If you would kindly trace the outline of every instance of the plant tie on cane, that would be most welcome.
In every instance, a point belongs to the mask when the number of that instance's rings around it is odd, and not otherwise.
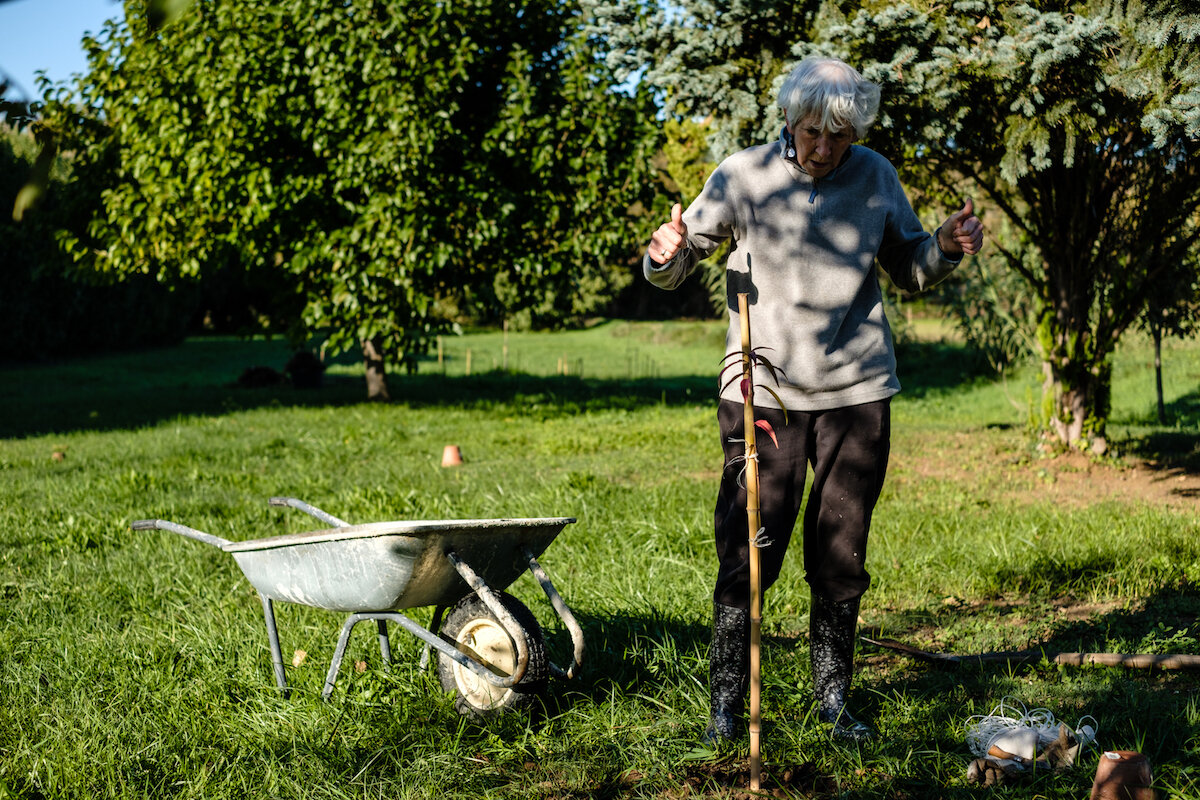
[[[736,485],[743,490],[747,489],[746,479],[747,467],[750,461],[759,462],[759,457],[757,451],[750,453],[742,452],[742,454],[735,456],[728,461],[727,466],[731,466],[740,463],[744,464],[742,468],[739,472],[736,479]],[[746,439],[735,437],[729,437],[728,441],[731,443],[746,443]],[[762,422],[769,427],[769,423]]]

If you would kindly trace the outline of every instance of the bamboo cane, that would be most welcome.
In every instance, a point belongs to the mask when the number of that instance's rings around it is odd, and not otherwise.
[[[738,304],[740,321],[744,394],[744,422],[750,579],[749,707],[750,767],[750,791],[759,791],[761,781],[761,671],[760,664],[762,592],[760,582],[760,556],[756,541],[761,524],[759,502],[759,478],[753,404],[753,360],[747,294],[738,293]]]

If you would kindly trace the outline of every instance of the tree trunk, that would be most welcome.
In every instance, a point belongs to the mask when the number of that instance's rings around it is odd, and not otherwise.
[[[1091,380],[1080,382],[1064,380],[1062,375],[1057,373],[1048,362],[1043,362],[1043,397],[1050,407],[1048,426],[1062,444],[1073,448],[1101,454],[1107,450],[1105,433],[1108,411],[1106,399],[1110,390],[1108,368],[1102,368],[1103,377],[1098,376]]]
[[[391,400],[388,389],[385,364],[383,354],[382,342],[377,338],[375,339],[363,339],[362,345],[366,374],[367,394],[368,400],[384,402]]]
[[[1111,367],[1107,353],[1096,352],[1096,348],[1089,346],[1089,331],[1068,331],[1065,326],[1058,325],[1052,314],[1044,318],[1039,335],[1043,361],[1043,422],[1063,445],[1100,454],[1107,450],[1105,435],[1111,402]]]
[[[1158,420],[1160,424],[1166,424],[1162,371],[1161,347],[1162,339],[1162,326],[1156,322],[1150,322],[1154,345],[1154,363],[1156,386],[1156,392]]]

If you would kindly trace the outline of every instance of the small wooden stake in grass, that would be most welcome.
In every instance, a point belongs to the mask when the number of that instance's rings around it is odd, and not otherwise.
[[[750,791],[759,791],[761,782],[761,671],[760,664],[762,591],[760,581],[760,556],[757,543],[758,532],[760,528],[759,481],[753,400],[753,360],[747,294],[738,293],[742,353],[747,503],[749,545],[750,591],[749,699],[750,773]]]

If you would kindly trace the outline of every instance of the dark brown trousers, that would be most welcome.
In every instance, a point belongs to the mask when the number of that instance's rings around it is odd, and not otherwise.
[[[785,425],[783,411],[756,408],[755,419],[769,421],[779,441],[778,447],[759,429],[757,435],[760,487],[760,513],[766,544],[760,547],[763,592],[777,580],[804,498],[808,467],[812,468],[813,480],[803,518],[803,553],[805,578],[814,594],[839,603],[862,596],[871,581],[864,564],[871,517],[884,482],[890,447],[890,401],[885,400],[861,405],[816,412],[789,411]],[[725,462],[715,512],[715,538],[719,565],[714,597],[716,603],[744,609],[749,607],[749,548],[746,506],[743,405],[722,399],[717,410]]]

